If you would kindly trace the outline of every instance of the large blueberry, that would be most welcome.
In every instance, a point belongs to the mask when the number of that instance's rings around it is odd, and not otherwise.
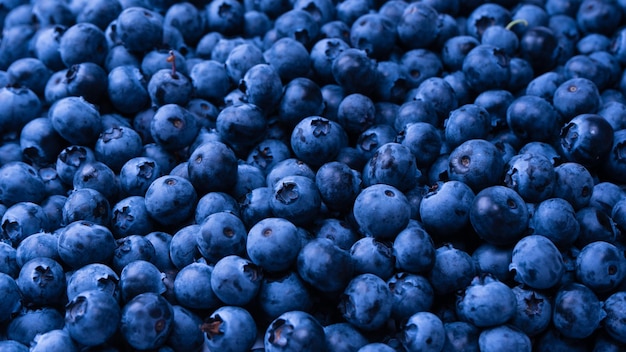
[[[509,287],[495,278],[489,275],[475,277],[470,284],[457,299],[456,312],[461,318],[470,322],[478,327],[487,327],[496,326],[504,323],[513,317],[515,312],[515,295]]]
[[[375,330],[383,326],[390,316],[392,307],[391,292],[389,288],[381,278],[372,274],[366,273],[354,277],[345,289],[341,297],[339,305],[339,310],[346,320],[362,330],[369,331]]]
[[[256,339],[257,327],[252,315],[246,310],[242,308],[234,306],[222,306],[211,314],[200,327],[206,337],[206,345],[210,350],[230,352],[243,351],[249,350],[253,346]]]
[[[529,217],[528,210],[526,204],[517,192],[509,188],[502,186],[491,186],[480,191],[474,198],[469,213],[470,222],[477,233],[483,240],[496,245],[509,245],[515,243],[525,234],[528,227]]]
[[[399,339],[407,352],[414,352],[418,351],[429,352],[441,351],[446,341],[446,332],[443,323],[439,317],[430,312],[418,312],[409,317],[408,321],[404,325]]]
[[[515,280],[532,288],[541,289],[551,288],[559,283],[565,272],[565,267],[562,255],[552,241],[546,237],[539,235],[529,235],[518,241],[513,250],[512,260],[509,269],[515,271]]]
[[[154,181],[147,190],[145,196],[146,208],[151,217],[158,223],[166,225],[171,225],[181,223],[191,216],[197,201],[197,194],[191,183],[185,179],[175,176],[162,176]]]
[[[83,345],[90,346],[94,346],[99,345],[107,341],[117,331],[119,322],[121,317],[121,310],[115,298],[107,292],[96,289],[85,291],[74,297],[67,305],[65,316],[66,328],[71,338]]]
[[[394,187],[386,184],[374,184],[362,190],[356,198],[353,209],[353,214],[361,232],[365,235],[381,239],[393,239],[408,223],[410,218],[411,212],[410,204],[404,194]]]
[[[552,321],[557,330],[566,337],[575,338],[584,338],[590,336],[598,327],[601,320],[605,318],[606,314],[602,307],[602,303],[598,299],[591,289],[584,285],[579,283],[569,283],[559,288],[554,301],[554,312]]]
[[[138,349],[154,349],[164,345],[172,329],[173,319],[173,309],[169,302],[161,295],[154,293],[144,293],[135,297],[122,308],[119,330],[121,334],[131,347]]]

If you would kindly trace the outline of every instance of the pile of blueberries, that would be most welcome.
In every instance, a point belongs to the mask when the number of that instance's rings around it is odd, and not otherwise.
[[[10,351],[343,352],[484,351],[626,351],[626,0],[188,0],[0,0],[0,351]]]

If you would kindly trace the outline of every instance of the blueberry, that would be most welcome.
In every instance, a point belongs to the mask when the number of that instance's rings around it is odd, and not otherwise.
[[[51,106],[48,115],[55,130],[66,140],[70,143],[75,144],[89,146],[93,146],[102,130],[101,117],[95,106],[91,104],[81,97],[67,97],[59,100]]]
[[[282,314],[271,322],[265,331],[264,340],[265,351],[270,352],[289,351],[296,350],[304,352],[322,351],[326,349],[326,344],[324,336],[324,329],[317,319],[308,313],[301,311],[291,311]]]
[[[474,89],[480,91],[491,89],[501,89],[506,87],[511,76],[510,58],[503,49],[493,46],[484,44],[480,44],[470,51],[463,61],[462,70],[465,74],[468,80],[469,85]]]
[[[58,329],[56,330],[51,330],[45,333],[36,336],[34,340],[31,343],[31,350],[36,352],[47,351],[61,351],[76,352],[78,349],[76,342],[72,339],[69,333],[65,330]]]
[[[555,167],[556,181],[555,188],[553,196],[565,199],[577,210],[588,205],[593,191],[594,181],[588,169],[582,165],[574,162],[567,162]]]
[[[509,267],[512,257],[512,247],[506,246],[498,246],[488,243],[483,243],[476,248],[472,254],[472,258],[476,263],[478,273],[489,274],[501,281],[509,283],[513,276],[509,271]]]
[[[210,263],[216,263],[222,258],[228,255],[241,255],[245,253],[246,247],[246,242],[248,237],[246,229],[243,223],[237,216],[230,212],[225,211],[212,214],[207,217],[200,223],[200,227],[195,237],[196,246],[203,257]]]
[[[22,306],[22,295],[19,287],[15,280],[10,276],[4,273],[0,273],[0,287],[2,287],[2,293],[5,298],[0,306],[0,312],[2,312],[2,321],[4,322],[9,320],[18,313]]]
[[[17,247],[16,256],[15,258],[18,265],[23,266],[28,261],[37,257],[47,257],[60,262],[60,258],[58,254],[58,239],[56,235],[46,232],[37,232],[39,233],[34,233],[25,238]]]
[[[395,260],[393,254],[393,250],[390,243],[381,242],[371,237],[365,237],[355,242],[350,249],[350,253],[354,265],[355,273],[359,274],[370,273],[375,275],[384,280],[389,279],[394,272]]]
[[[296,271],[288,271],[287,273],[275,275],[271,273],[264,275],[260,288],[255,301],[258,305],[263,317],[272,320],[284,313],[295,310],[306,311],[311,311],[313,304],[313,296],[310,289],[300,277]]]
[[[565,121],[569,121],[576,116],[585,113],[596,113],[600,107],[600,96],[598,88],[594,82],[585,78],[572,78],[560,84],[554,93],[553,103],[554,107],[562,116]]]
[[[2,239],[11,243],[16,247],[25,239],[38,232],[48,230],[49,228],[47,216],[42,207],[34,203],[28,202],[20,202],[13,205],[6,210],[2,216],[1,225],[2,231],[0,235]]]
[[[304,225],[312,222],[319,212],[321,204],[321,197],[318,188],[313,180],[304,176],[286,176],[278,180],[273,188],[273,194],[270,200],[270,206],[273,214],[277,217],[281,217],[297,225]]]
[[[557,330],[566,337],[575,338],[583,338],[592,334],[595,329],[599,326],[600,322],[606,315],[601,303],[591,289],[582,284],[576,283],[570,283],[563,286],[558,290],[554,303],[553,323]]]
[[[531,339],[525,334],[519,330],[509,325],[501,325],[499,326],[483,330],[479,336],[479,345],[480,351],[527,351],[532,351]]]
[[[339,119],[323,113],[325,106],[321,88],[315,81],[304,77],[296,77],[284,86],[283,93],[278,106],[278,120],[284,124],[290,126],[294,126],[306,118],[312,116],[323,116],[330,120],[336,121]]]
[[[551,240],[558,248],[566,248],[574,243],[579,235],[580,229],[580,225],[576,219],[576,215],[573,207],[565,200],[561,198],[550,198],[537,204],[530,222],[529,227],[534,234],[541,235]]]
[[[455,321],[448,323],[444,323],[444,327],[446,332],[446,339],[443,350],[448,351],[465,351],[470,352],[479,351],[478,341],[480,330],[474,326],[472,324],[460,321]]]
[[[50,258],[42,257],[37,257],[26,262],[21,268],[18,276],[15,281],[21,293],[24,306],[33,306],[38,307],[63,303],[65,298],[66,284],[65,278],[62,266],[56,261]]]
[[[428,273],[428,278],[436,294],[448,294],[462,289],[471,283],[476,274],[476,265],[469,254],[457,248],[450,244],[446,244],[436,250],[435,256],[434,265]]]
[[[552,318],[552,300],[547,296],[541,292],[519,286],[512,287],[516,300],[515,312],[509,323],[522,331],[530,337],[535,336],[547,330]]]
[[[118,15],[114,29],[115,34],[127,49],[132,52],[140,53],[149,51],[161,44],[163,36],[163,17],[158,13],[146,8],[132,6],[125,9]]]
[[[576,275],[579,281],[597,293],[611,292],[623,281],[626,268],[626,259],[623,252],[619,250],[616,246],[610,243],[602,241],[595,241],[584,246],[581,250],[576,260]]]
[[[260,267],[254,264],[250,260],[234,255],[230,255],[221,259],[216,263],[211,276],[211,287],[216,296],[223,302],[228,305],[233,305],[242,306],[252,301],[258,292],[263,275]]]
[[[288,269],[295,262],[301,247],[297,245],[298,241],[298,236],[296,226],[284,219],[278,218],[266,218],[253,226],[248,233],[246,245],[248,255],[253,262],[269,272],[276,272]]]
[[[298,255],[296,264],[298,273],[303,280],[322,292],[336,292],[344,289],[353,276],[354,270],[354,265],[351,257],[348,251],[340,248],[331,241],[324,238],[319,238],[311,240],[303,246]]]
[[[466,287],[462,294],[458,296],[456,310],[458,316],[480,328],[496,326],[503,324],[512,318],[515,313],[515,296],[512,290],[505,284],[493,277],[487,274],[487,275],[475,277],[470,285]]]
[[[386,184],[374,184],[362,190],[356,198],[354,203],[353,214],[361,232],[366,235],[380,239],[393,239],[409,223],[411,209],[407,199],[404,194],[394,187]]]
[[[424,276],[412,274],[404,272],[397,272],[391,278],[386,281],[392,295],[392,304],[391,317],[398,320],[403,320],[418,312],[427,311],[432,308],[435,298],[433,289],[430,283]]]
[[[171,305],[166,299],[155,293],[144,293],[135,297],[122,307],[119,329],[122,335],[131,347],[137,349],[149,349],[158,348],[164,344],[172,330],[174,313]]]
[[[104,63],[108,48],[103,30],[93,24],[84,22],[78,23],[68,28],[63,34],[60,40],[59,47],[59,51],[61,56],[61,60],[68,66],[85,62],[92,62],[100,65]]]
[[[121,272],[125,266],[134,261],[141,260],[151,262],[156,255],[155,250],[151,242],[149,242],[143,235],[131,235],[121,238],[116,241],[117,247],[115,250],[113,259],[111,265],[117,272]]]
[[[263,104],[254,105],[253,99],[249,99],[250,103],[241,104],[225,107],[218,115],[216,121],[216,129],[222,141],[230,146],[239,154],[247,154],[254,145],[261,141],[264,136],[263,133],[267,126],[267,121],[264,115]],[[267,102],[267,98],[257,97],[262,101],[264,101],[273,106],[272,102]],[[257,84],[252,77],[252,81],[248,84]],[[248,94],[257,94],[256,91]],[[274,96],[277,94],[270,94]]]
[[[613,140],[613,129],[608,121],[599,115],[593,114],[583,114],[575,117],[561,129],[560,137],[560,144],[561,150],[567,160],[578,163],[586,167],[593,167],[602,163],[610,151]]]
[[[328,325],[324,327],[324,332],[326,343],[329,349],[336,351],[356,351],[360,348],[368,344],[368,341],[357,328],[350,324],[351,323],[337,323]]]
[[[86,220],[74,221],[61,229],[58,240],[58,247],[59,255],[63,263],[75,269],[77,269],[87,264],[96,263],[106,263],[112,259],[116,247],[115,240],[111,232],[107,227]]]
[[[295,39],[288,37],[284,37],[279,39],[264,51],[263,55],[266,62],[272,66],[283,82],[289,82],[295,79],[302,79],[308,74],[314,61],[312,56],[313,48],[311,50],[311,56],[305,46]]]
[[[84,162],[76,171],[73,175],[73,180],[72,185],[75,190],[88,189],[99,192],[110,203],[118,199],[119,191],[119,180],[114,171],[105,164],[98,161]]]
[[[52,330],[58,330],[64,328],[64,317],[57,309],[50,307],[45,307],[38,309],[25,309],[10,322],[6,328],[7,340],[13,340],[27,346],[31,343],[38,334],[42,334]]]
[[[213,141],[204,143],[199,146],[193,151],[189,157],[188,169],[190,181],[198,191],[199,195],[214,191],[228,191],[236,184],[237,168],[237,160],[235,154],[232,149],[222,142]]]
[[[516,191],[527,202],[537,203],[545,200],[552,196],[556,183],[556,174],[553,166],[549,159],[540,154],[519,153],[510,160],[506,166],[505,182],[506,186]]]
[[[559,283],[564,274],[565,268],[562,256],[553,242],[546,237],[539,235],[529,235],[518,241],[513,250],[512,260],[508,270],[515,270],[515,280],[536,289],[545,289],[550,288]]]
[[[221,304],[211,287],[211,279],[213,270],[213,266],[198,262],[188,264],[179,271],[174,280],[174,294],[178,303],[182,306],[189,309],[213,309]]]
[[[83,345],[92,346],[100,345],[109,339],[117,331],[121,313],[120,308],[117,302],[109,293],[98,290],[87,290],[74,297],[67,305],[65,317],[66,328],[73,340],[78,342]]]
[[[504,162],[499,151],[496,146],[489,142],[481,139],[473,139],[464,142],[453,150],[450,154],[449,159],[448,174],[451,180],[461,181],[467,184],[474,192],[478,192],[484,188],[495,185],[499,183],[504,169]]]
[[[433,268],[436,252],[433,240],[423,227],[416,223],[410,223],[406,227],[399,232],[395,238],[392,246],[396,269],[400,271],[406,271],[412,273],[425,273]]]
[[[157,222],[164,225],[170,225],[177,224],[182,222],[191,216],[197,201],[197,194],[190,182],[180,177],[174,176],[162,176],[155,180],[148,188],[145,195],[146,208],[150,216]]]
[[[492,244],[499,245],[509,245],[514,243],[524,236],[528,226],[529,216],[525,201],[513,190],[507,187],[501,186],[491,186],[484,189],[477,193],[469,209],[469,219],[471,224],[479,236],[484,240]]]
[[[470,218],[470,209],[475,196],[472,190],[464,183],[457,181],[450,181],[437,183],[429,188],[428,192],[422,198],[419,208],[419,214],[424,227],[430,235],[441,237],[449,237],[456,233],[469,224]]]
[[[432,313],[428,312],[419,312],[410,316],[404,325],[400,336],[400,340],[404,348],[409,352],[418,351],[441,351],[446,341],[446,332],[443,323],[439,317]]]

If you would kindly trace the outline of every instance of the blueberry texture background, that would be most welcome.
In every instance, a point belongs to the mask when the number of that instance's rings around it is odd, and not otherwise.
[[[373,351],[626,351],[625,307],[626,259],[626,2],[621,0],[90,0],[0,0],[0,294],[0,350],[23,351]]]

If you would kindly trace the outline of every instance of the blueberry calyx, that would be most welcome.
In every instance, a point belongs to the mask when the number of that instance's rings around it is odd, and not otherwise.
[[[294,202],[299,199],[299,194],[297,188],[297,184],[292,182],[284,182],[276,194],[276,199],[284,204],[290,204]]]
[[[223,331],[221,329],[221,325],[223,321],[219,315],[220,314],[216,314],[215,317],[211,317],[207,319],[207,321],[200,326],[200,330],[205,333],[208,339],[211,340],[218,335],[223,335]]]

